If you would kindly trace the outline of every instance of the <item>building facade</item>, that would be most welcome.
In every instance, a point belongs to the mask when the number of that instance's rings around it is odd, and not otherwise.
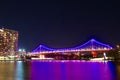
[[[14,30],[6,29],[2,28],[1,30],[0,28],[0,56],[14,55],[15,53],[18,49],[18,32]]]

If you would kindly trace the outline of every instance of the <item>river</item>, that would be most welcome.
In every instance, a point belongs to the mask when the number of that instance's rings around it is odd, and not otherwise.
[[[42,60],[38,61],[1,61],[0,64],[0,80],[120,80],[120,64],[110,61],[92,61],[88,61],[70,60]]]

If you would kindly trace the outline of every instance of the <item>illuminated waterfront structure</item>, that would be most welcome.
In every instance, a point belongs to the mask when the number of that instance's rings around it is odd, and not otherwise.
[[[2,28],[1,30],[0,28],[0,56],[14,55],[18,48],[18,32],[14,30],[6,29]]]
[[[82,51],[80,52],[88,51],[86,52],[91,51],[105,51],[103,50],[107,51],[105,50],[111,50],[112,48],[112,47],[106,44],[104,44],[95,40],[96,39],[92,39],[87,42],[79,46],[78,46],[71,48],[57,49],[50,48],[43,45],[39,45],[35,50],[34,49],[32,53],[35,54],[33,53],[41,52],[42,53],[43,51],[43,54],[46,50],[46,54],[48,51],[49,53],[54,52],[69,52],[74,51],[72,52],[77,51]]]
[[[78,56],[83,56],[87,54],[91,54],[92,56],[92,57],[96,58],[94,57],[98,57],[102,55],[102,58],[105,53],[106,52],[112,49],[112,47],[107,44],[105,44],[95,40],[96,39],[90,39],[90,40],[83,44],[82,45],[71,48],[59,49],[55,49],[47,47],[43,45],[39,45],[36,49],[31,52],[30,55],[39,55],[37,56],[42,55],[46,55],[50,54],[55,55],[53,54],[57,55],[55,54],[69,55],[73,55],[74,54]]]

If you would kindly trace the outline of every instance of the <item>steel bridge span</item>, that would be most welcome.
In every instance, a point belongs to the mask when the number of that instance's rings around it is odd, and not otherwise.
[[[79,54],[83,53],[90,52],[94,55],[96,55],[98,51],[99,52],[103,52],[103,53],[108,51],[112,49],[112,47],[107,44],[105,44],[95,40],[96,39],[90,39],[90,40],[83,44],[82,45],[71,48],[59,49],[50,48],[43,45],[40,45],[35,49],[31,52],[30,51],[29,55],[39,55],[54,54],[60,53],[63,54],[68,54],[72,53]]]

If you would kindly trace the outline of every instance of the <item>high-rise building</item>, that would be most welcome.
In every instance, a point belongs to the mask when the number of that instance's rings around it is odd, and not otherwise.
[[[17,52],[18,46],[18,32],[14,30],[6,29],[2,28],[1,30],[0,28],[0,56],[12,55],[15,54],[16,50]]]

